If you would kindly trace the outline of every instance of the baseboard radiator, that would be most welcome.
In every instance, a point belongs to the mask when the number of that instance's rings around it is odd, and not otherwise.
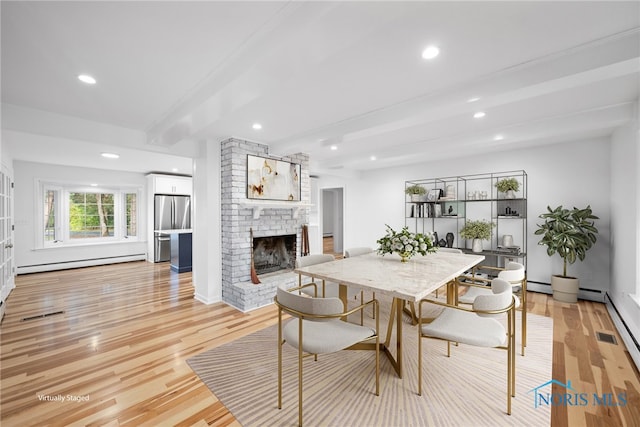
[[[610,298],[609,294],[606,294],[606,306],[614,324],[625,344],[629,353],[639,371],[640,369],[640,344],[618,311],[613,302]]]
[[[110,264],[142,260],[146,260],[146,255],[145,253],[122,256],[106,257],[61,262],[23,266],[16,266],[16,272],[18,275],[23,274],[61,270]]]
[[[596,290],[583,288],[579,288],[578,297],[579,299],[592,301],[605,303],[605,292],[601,290]],[[529,291],[541,293],[552,294],[551,284],[543,282],[527,280],[527,290]]]

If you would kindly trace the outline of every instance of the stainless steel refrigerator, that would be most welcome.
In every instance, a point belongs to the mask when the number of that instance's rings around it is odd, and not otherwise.
[[[154,204],[154,262],[170,261],[170,235],[166,231],[170,230],[187,229],[191,228],[190,196],[155,195]]]

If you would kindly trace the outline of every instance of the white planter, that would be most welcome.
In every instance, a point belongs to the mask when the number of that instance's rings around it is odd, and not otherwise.
[[[508,199],[514,199],[515,197],[515,192],[512,190],[507,190],[507,192],[505,194],[505,198]]]
[[[551,283],[553,292],[553,298],[558,301],[569,303],[577,303],[577,296],[579,288],[579,280],[574,277],[568,277],[553,275],[551,279]]]
[[[483,250],[482,239],[473,239],[472,247],[472,251],[477,253],[482,251]]]

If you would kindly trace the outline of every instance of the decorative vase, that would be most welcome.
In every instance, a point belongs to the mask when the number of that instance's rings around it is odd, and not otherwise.
[[[454,234],[450,232],[446,234],[446,247],[451,248],[453,247],[454,235]]]
[[[475,238],[477,239],[473,239],[472,250],[472,251],[477,253],[482,252],[483,249],[482,244],[482,239],[481,239]]]
[[[406,253],[401,253],[399,254],[401,257],[401,262],[404,263],[408,262],[409,258],[410,260],[410,255]]]
[[[507,190],[505,196],[506,199],[514,199],[515,197],[515,192],[512,190]]]
[[[410,196],[411,202],[418,202],[422,201],[422,195],[418,194],[411,194]]]
[[[573,277],[568,277],[556,275],[552,275],[551,282],[553,293],[553,299],[561,302],[572,303],[577,303],[577,296],[579,288],[579,282],[577,278]]]
[[[513,246],[513,236],[511,235],[505,234],[504,236],[503,234],[502,244],[503,246],[508,247]]]

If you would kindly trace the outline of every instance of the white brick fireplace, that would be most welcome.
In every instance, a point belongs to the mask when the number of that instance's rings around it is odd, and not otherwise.
[[[222,285],[222,300],[227,303],[241,310],[246,311],[272,303],[276,287],[280,284],[297,284],[297,276],[287,269],[259,275],[261,283],[256,285],[250,281],[250,269],[252,245],[250,230],[252,230],[254,238],[294,235],[295,239],[289,242],[289,250],[275,257],[300,257],[302,224],[308,224],[310,193],[309,162],[307,154],[296,154],[280,158],[276,158],[301,165],[301,202],[251,200],[247,199],[247,154],[269,157],[268,146],[260,144],[232,138],[221,143],[221,197]],[[284,260],[279,260],[280,264],[286,264]]]

